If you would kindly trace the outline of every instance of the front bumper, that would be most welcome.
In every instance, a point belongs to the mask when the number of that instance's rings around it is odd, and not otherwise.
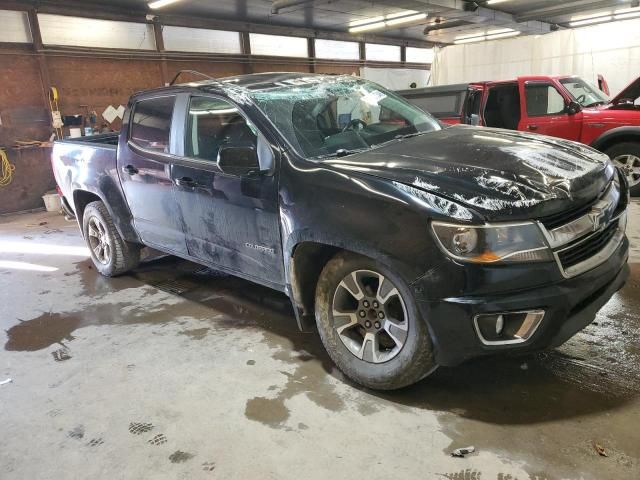
[[[454,366],[470,358],[507,351],[514,352],[527,352],[560,345],[593,321],[598,310],[608,302],[612,295],[624,285],[629,274],[627,262],[629,243],[624,237],[608,260],[589,271],[571,278],[566,278],[530,288],[522,288],[506,293],[490,293],[485,286],[483,294],[451,297],[439,300],[418,299],[418,306],[422,316],[426,319],[434,345],[437,364],[444,366]],[[543,308],[546,313],[535,333],[524,343],[505,345],[487,345],[480,341],[475,329],[473,319],[477,314],[512,311],[534,310]],[[428,285],[417,286],[421,292],[427,289]]]

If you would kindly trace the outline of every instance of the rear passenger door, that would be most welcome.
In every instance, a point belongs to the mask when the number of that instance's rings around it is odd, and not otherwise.
[[[235,175],[222,171],[217,164],[220,147],[250,147],[276,154],[263,136],[238,107],[227,100],[216,96],[192,96],[187,104],[183,151],[180,160],[174,164],[171,174],[174,184],[180,219],[183,225],[189,255],[207,264],[227,270],[271,286],[280,287],[285,282],[280,237],[277,180],[277,170],[267,174],[247,175]]]
[[[129,122],[124,122],[122,134],[127,142],[120,142],[117,158],[117,164],[122,185],[133,219],[137,231],[144,243],[172,253],[183,255],[187,253],[184,234],[173,196],[173,185],[171,177],[171,164],[174,158],[172,154],[175,143],[175,123],[173,119],[177,111],[175,107],[178,97],[174,95],[162,95],[154,97],[141,99],[131,106]]]
[[[542,134],[576,141],[580,139],[582,120],[582,112],[570,115],[567,109],[570,99],[566,98],[552,81],[520,81],[523,117],[519,126],[519,130]]]

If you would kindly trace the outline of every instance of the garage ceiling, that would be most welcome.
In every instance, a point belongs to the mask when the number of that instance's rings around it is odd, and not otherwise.
[[[428,17],[398,26],[389,26],[374,30],[358,32],[357,37],[361,39],[369,35],[398,39],[426,40],[434,43],[449,44],[462,37],[485,33],[517,31],[522,35],[547,33],[558,28],[569,28],[572,17],[613,9],[634,7],[638,5],[638,0],[575,0],[571,1],[543,0],[412,0],[401,1],[387,0],[234,0],[179,0],[158,10],[149,9],[145,0],[111,0],[108,4],[110,8],[120,8],[130,12],[141,12],[171,15],[194,16],[228,20],[343,32],[348,32],[350,23],[382,16],[392,16],[406,10],[426,13]],[[105,0],[85,0],[83,5],[92,4],[97,8],[104,8]],[[50,4],[63,4],[63,2],[38,2]]]

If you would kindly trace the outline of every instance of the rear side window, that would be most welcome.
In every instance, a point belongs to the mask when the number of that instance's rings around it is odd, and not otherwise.
[[[170,153],[170,136],[171,122],[175,100],[175,96],[167,96],[141,100],[136,103],[134,107],[130,135],[130,140],[139,147],[163,153]]]
[[[549,84],[542,84],[530,83],[525,85],[525,92],[528,116],[540,116],[558,114],[563,113],[565,109],[565,104],[564,99],[561,94],[557,91],[555,87]]]
[[[256,146],[257,140],[257,129],[244,118],[236,107],[225,100],[207,97],[193,97],[190,102],[188,124],[185,146],[186,155],[193,158],[216,161],[221,146]]]
[[[456,93],[420,97],[407,96],[407,98],[410,102],[423,110],[432,114],[437,117],[448,116],[455,116],[460,114],[461,106],[461,98],[464,92]]]

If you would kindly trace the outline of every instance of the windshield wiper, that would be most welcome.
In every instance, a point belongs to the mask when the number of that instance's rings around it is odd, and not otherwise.
[[[367,150],[369,149],[339,149],[335,152],[322,155],[318,158],[342,157],[353,154],[362,152]]]

